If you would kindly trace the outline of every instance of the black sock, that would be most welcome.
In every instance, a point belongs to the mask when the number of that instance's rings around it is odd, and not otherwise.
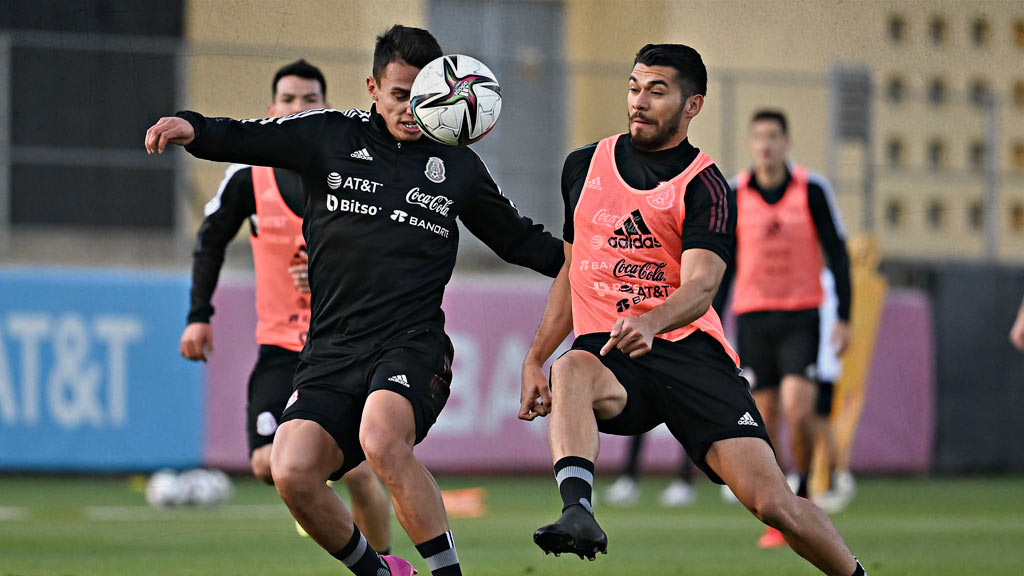
[[[344,548],[332,555],[348,567],[356,576],[378,576],[383,568],[385,574],[391,574],[386,564],[368,543],[357,527],[353,524],[354,533]]]
[[[856,568],[854,572],[851,576],[867,576],[866,572],[862,565],[856,557],[854,557],[856,564]]]
[[[451,531],[450,530],[438,536],[415,546],[418,551],[424,559],[432,576],[461,576],[461,569]]]
[[[808,473],[801,473],[799,476],[799,481],[797,490],[796,495],[803,498],[808,498],[809,494],[809,490],[808,486],[809,482],[809,477]]]
[[[554,466],[554,472],[563,502],[563,509],[571,505],[580,504],[591,513],[594,513],[591,504],[594,476],[594,463],[584,458],[570,456],[558,460]]]

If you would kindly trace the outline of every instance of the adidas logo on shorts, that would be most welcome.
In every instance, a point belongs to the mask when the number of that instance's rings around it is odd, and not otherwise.
[[[752,418],[749,412],[745,412],[743,416],[738,420],[737,424],[741,425],[745,425],[757,427],[758,425],[756,421]]]
[[[398,374],[400,375],[395,375],[389,378],[388,381],[394,382],[402,385],[409,388],[409,384],[406,375],[402,374]]]

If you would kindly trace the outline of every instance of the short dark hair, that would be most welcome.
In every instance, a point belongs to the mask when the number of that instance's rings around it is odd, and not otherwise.
[[[327,90],[326,82],[320,69],[303,59],[300,59],[284,66],[277,71],[273,79],[272,86],[272,97],[276,97],[278,83],[280,79],[286,76],[295,76],[319,82],[322,92],[323,97],[326,98]]]
[[[400,60],[416,68],[423,68],[426,64],[443,55],[442,49],[434,36],[427,30],[395,24],[385,32],[376,38],[372,72],[373,78],[378,81],[384,69],[389,63]]]
[[[761,121],[776,121],[780,126],[784,135],[788,135],[788,124],[786,116],[782,111],[775,109],[760,109],[755,112],[751,120],[751,124]]]
[[[684,99],[694,94],[706,95],[707,87],[707,71],[699,53],[694,49],[688,46],[680,44],[646,44],[636,55],[633,65],[642,64],[649,66],[666,66],[674,68],[677,73],[677,83],[682,90]]]

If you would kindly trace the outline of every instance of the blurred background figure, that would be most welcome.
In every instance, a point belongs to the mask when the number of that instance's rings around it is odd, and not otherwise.
[[[831,420],[835,384],[840,380],[843,364],[836,351],[836,347],[831,337],[837,318],[837,301],[834,278],[830,270],[826,268],[821,271],[821,282],[824,298],[819,310],[820,320],[819,348],[817,366],[818,394],[813,417],[814,441],[811,465],[812,475],[818,466],[825,470],[827,482],[826,486],[817,486],[810,480],[808,489],[815,503],[828,513],[835,513],[844,510],[855,494],[855,482],[850,471],[845,468],[840,470],[836,468],[837,448]]]
[[[780,414],[788,425],[789,443],[797,496],[809,497],[808,482],[815,427],[815,406],[818,394],[819,310],[824,298],[819,276],[826,262],[835,277],[838,316],[827,339],[837,355],[842,355],[850,341],[850,271],[844,231],[837,211],[831,186],[821,177],[789,162],[790,138],[787,118],[780,110],[764,109],[755,112],[750,123],[748,143],[753,160],[752,169],[738,175],[730,185],[736,193],[737,218],[735,259],[720,287],[719,306],[732,285],[732,310],[736,317],[738,349],[744,373],[773,442],[779,445]],[[761,547],[781,547],[786,543],[778,530],[769,527],[757,544]]]
[[[644,443],[647,433],[630,437],[630,445],[626,461],[621,473],[614,483],[607,488],[604,494],[605,500],[610,504],[620,506],[631,506],[637,502],[641,494],[639,465]],[[681,507],[690,505],[696,500],[697,494],[692,485],[693,465],[689,458],[684,452],[681,456],[681,463],[678,473],[671,482],[659,496],[659,502],[661,506],[670,507]]]

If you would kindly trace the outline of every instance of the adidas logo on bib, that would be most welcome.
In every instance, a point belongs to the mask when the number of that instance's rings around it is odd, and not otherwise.
[[[409,388],[409,384],[406,375],[402,374],[398,374],[400,375],[395,375],[389,378],[388,381],[394,382],[402,385]]]
[[[608,238],[607,243],[610,248],[625,249],[661,248],[661,244],[645,223],[640,210],[634,210],[625,219],[622,225],[613,231],[613,236]]]
[[[743,416],[736,422],[740,425],[745,425],[757,427],[758,425],[756,421],[752,418],[749,412],[745,412]]]

